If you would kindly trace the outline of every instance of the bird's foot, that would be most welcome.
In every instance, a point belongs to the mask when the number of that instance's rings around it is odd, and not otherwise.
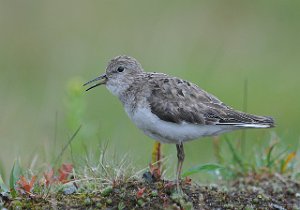
[[[181,180],[176,179],[178,180],[174,181],[176,182],[176,192],[178,195],[183,196],[184,194],[183,189],[182,191]]]

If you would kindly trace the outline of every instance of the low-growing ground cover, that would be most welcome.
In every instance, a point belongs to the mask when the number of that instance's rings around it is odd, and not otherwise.
[[[184,195],[180,196],[175,191],[175,187],[172,182],[164,180],[148,180],[144,178],[139,180],[133,179],[126,182],[116,184],[115,186],[109,186],[101,190],[88,193],[83,191],[81,192],[70,189],[71,184],[56,193],[47,195],[47,197],[41,197],[28,194],[24,194],[12,199],[2,194],[1,199],[2,206],[6,208],[47,209],[100,209],[198,209],[275,209],[279,210],[288,209],[300,209],[300,184],[286,177],[276,174],[267,174],[257,175],[253,174],[245,177],[241,177],[228,183],[222,183],[210,185],[199,185],[188,180],[183,181],[183,187]]]
[[[108,152],[107,145],[102,149],[98,158],[91,160],[87,156],[84,162],[72,163],[64,163],[58,165],[64,152],[70,145],[80,128],[78,128],[56,159],[53,164],[37,170],[21,167],[19,161],[16,161],[12,168],[8,182],[4,182],[0,175],[0,209],[115,209],[248,209],[275,209],[279,210],[290,209],[300,209],[300,184],[298,180],[299,174],[297,170],[297,148],[290,149],[273,140],[263,147],[259,147],[254,154],[250,154],[250,159],[239,147],[239,142],[234,144],[228,139],[221,141],[213,139],[217,163],[198,165],[183,172],[181,184],[184,193],[177,193],[174,182],[167,179],[164,172],[167,166],[163,157],[160,143],[155,143],[152,154],[152,162],[149,167],[138,171],[133,167],[134,163],[127,157],[110,157],[111,153]],[[195,174],[204,172],[215,178],[211,183],[195,181],[188,177]],[[224,149],[227,144],[226,156],[223,156]],[[222,148],[219,142],[224,142]]]

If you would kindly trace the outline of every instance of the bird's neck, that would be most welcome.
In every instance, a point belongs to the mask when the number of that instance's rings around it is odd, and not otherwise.
[[[135,83],[133,83],[124,91],[119,95],[119,98],[122,103],[124,107],[128,107],[125,109],[130,109],[133,113],[135,109],[137,104],[138,98],[138,94],[139,90],[135,85]]]
[[[114,95],[118,97],[121,102],[122,102],[123,106],[132,109],[132,113],[136,107],[137,101],[139,101],[140,96],[143,91],[145,84],[146,86],[146,81],[144,80],[142,75],[135,75],[137,76],[130,78],[133,80],[129,81],[127,77],[126,81],[121,80],[113,82],[114,81],[108,82],[107,82],[106,86],[109,91]]]

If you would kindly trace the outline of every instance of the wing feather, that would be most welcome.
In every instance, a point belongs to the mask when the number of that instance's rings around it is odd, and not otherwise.
[[[147,99],[151,108],[151,112],[157,115],[162,120],[174,123],[183,123],[183,122],[201,125],[248,125],[248,127],[253,124],[258,125],[260,124],[265,125],[273,125],[273,118],[253,115],[237,111],[226,105],[217,98],[203,90],[196,85],[175,77],[170,77],[164,74],[153,73],[149,73],[149,82],[151,93]]]

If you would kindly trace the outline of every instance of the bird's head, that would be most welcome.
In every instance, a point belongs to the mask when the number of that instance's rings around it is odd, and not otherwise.
[[[102,84],[105,84],[110,91],[115,95],[118,95],[128,88],[131,83],[133,82],[137,75],[143,73],[143,70],[141,64],[135,59],[131,57],[124,55],[120,56],[118,56],[112,59],[108,64],[106,68],[106,73],[105,73],[94,79],[84,84],[84,86],[90,84],[94,84],[85,90],[87,91]]]

